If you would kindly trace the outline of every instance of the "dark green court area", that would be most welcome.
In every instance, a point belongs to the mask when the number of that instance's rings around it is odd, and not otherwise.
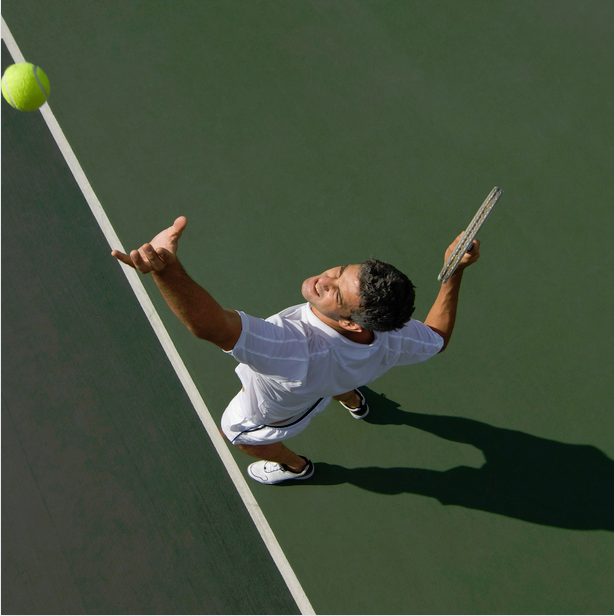
[[[614,277],[608,264],[614,188],[614,137],[611,118],[614,4],[608,1],[399,2],[394,0],[175,2],[6,0],[1,13],[26,59],[43,67],[51,82],[51,108],[125,249],[137,248],[182,214],[189,222],[178,253],[188,273],[225,306],[264,318],[301,301],[300,282],[333,266],[379,257],[407,273],[417,287],[416,319],[424,320],[436,296],[445,249],[469,221],[493,185],[505,193],[481,232],[481,259],[464,276],[456,328],[447,352],[427,362],[391,371],[365,389],[372,409],[367,421],[355,421],[335,403],[288,445],[316,463],[312,481],[273,489],[251,482],[250,487],[317,614],[611,614],[614,603],[614,455],[612,315]],[[2,613],[107,614],[298,614],[297,607],[251,520],[40,115],[18,113],[2,102],[2,480]],[[240,386],[233,359],[194,337],[175,319],[149,278],[145,288],[216,422]],[[243,472],[251,460],[233,451]],[[2,69],[12,61],[3,42]]]

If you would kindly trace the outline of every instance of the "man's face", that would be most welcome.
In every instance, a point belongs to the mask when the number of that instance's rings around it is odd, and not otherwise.
[[[311,305],[317,316],[321,315],[334,321],[349,320],[350,311],[360,306],[358,273],[360,265],[347,265],[330,269],[320,275],[309,278],[304,281],[302,287],[302,295]]]

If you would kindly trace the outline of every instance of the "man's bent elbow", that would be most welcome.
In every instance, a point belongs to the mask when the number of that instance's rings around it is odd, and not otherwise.
[[[427,325],[431,330],[441,337],[443,344],[441,348],[438,352],[438,353],[442,353],[447,347],[449,343],[451,336],[440,330],[430,325]]]
[[[242,323],[239,314],[234,311],[226,311],[225,318],[216,324],[210,324],[206,327],[190,327],[190,332],[199,339],[207,341],[219,347],[225,351],[231,351],[238,341],[242,330]]]

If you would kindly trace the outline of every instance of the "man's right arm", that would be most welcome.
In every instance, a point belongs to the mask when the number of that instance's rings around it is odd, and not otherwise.
[[[240,337],[242,329],[241,318],[237,312],[223,309],[207,291],[190,278],[176,256],[178,241],[187,225],[187,220],[183,216],[176,219],[173,225],[161,232],[149,242],[127,255],[115,249],[111,254],[120,261],[143,274],[151,274],[163,297],[174,313],[194,335],[201,339],[211,342],[226,351],[232,350]]]

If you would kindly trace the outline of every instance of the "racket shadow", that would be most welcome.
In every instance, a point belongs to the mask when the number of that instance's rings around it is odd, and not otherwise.
[[[443,505],[454,505],[488,512],[547,526],[576,530],[614,530],[614,462],[594,446],[562,443],[518,431],[495,427],[479,421],[458,417],[422,414],[402,410],[399,404],[366,388],[362,388],[372,410],[364,421],[374,425],[404,425],[419,429],[451,441],[469,444],[481,449],[486,459],[485,464],[479,469],[461,466],[444,471],[415,468],[348,468],[323,462],[316,463],[316,473],[307,483],[323,485],[353,484],[363,489],[384,494],[413,493],[437,499]]]

